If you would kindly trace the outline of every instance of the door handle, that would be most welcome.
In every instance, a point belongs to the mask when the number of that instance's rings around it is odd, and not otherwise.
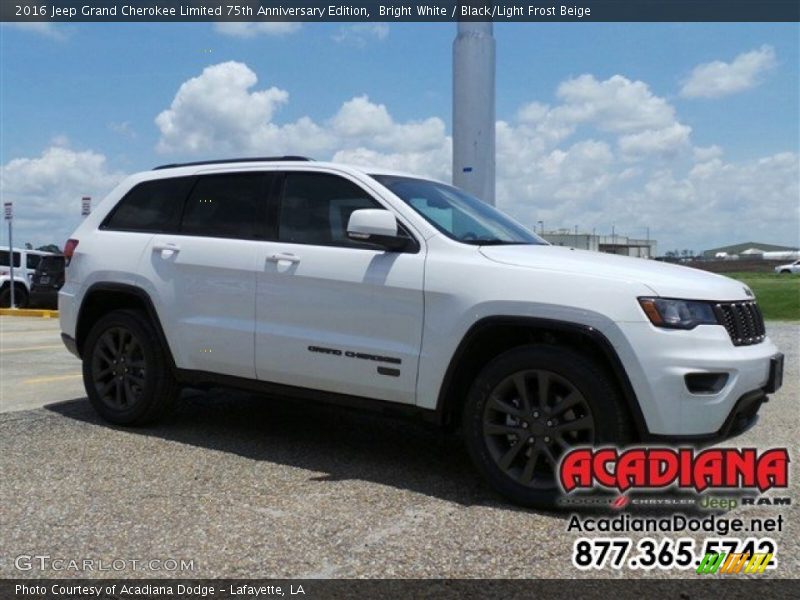
[[[178,244],[167,242],[158,242],[153,244],[152,248],[153,252],[161,252],[162,258],[168,258],[180,251],[180,247]]]
[[[159,242],[153,244],[153,251],[161,251],[168,250],[176,252],[180,250],[180,245],[173,243],[166,242],[168,243],[157,243]]]
[[[277,263],[283,261],[293,263],[300,263],[300,257],[290,253],[277,253],[272,255],[267,258],[268,261]]]

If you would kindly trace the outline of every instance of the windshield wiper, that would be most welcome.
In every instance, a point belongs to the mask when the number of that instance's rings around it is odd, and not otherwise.
[[[524,241],[511,241],[501,240],[495,239],[497,240],[471,240],[467,243],[473,243],[474,245],[487,246],[512,245],[534,245],[530,242]]]

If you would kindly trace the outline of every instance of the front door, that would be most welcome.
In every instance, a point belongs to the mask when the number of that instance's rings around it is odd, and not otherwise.
[[[287,172],[275,216],[275,241],[265,243],[259,255],[256,291],[256,373],[259,380],[403,403],[414,403],[423,321],[424,246],[413,252],[389,252],[348,240],[346,229],[350,213],[358,208],[385,208],[358,184],[338,175],[314,172]]]

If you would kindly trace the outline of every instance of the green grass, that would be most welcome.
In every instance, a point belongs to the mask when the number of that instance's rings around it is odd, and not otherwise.
[[[783,274],[752,272],[736,272],[732,273],[724,273],[724,275],[734,278],[746,284],[753,290],[763,314],[766,320],[800,320],[800,274]]]

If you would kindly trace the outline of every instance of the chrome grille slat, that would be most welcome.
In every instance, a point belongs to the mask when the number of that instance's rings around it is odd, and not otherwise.
[[[755,301],[743,301],[741,302],[730,302],[718,303],[715,311],[721,323],[726,329],[732,341],[735,346],[750,345],[762,342],[767,336],[762,313]]]

